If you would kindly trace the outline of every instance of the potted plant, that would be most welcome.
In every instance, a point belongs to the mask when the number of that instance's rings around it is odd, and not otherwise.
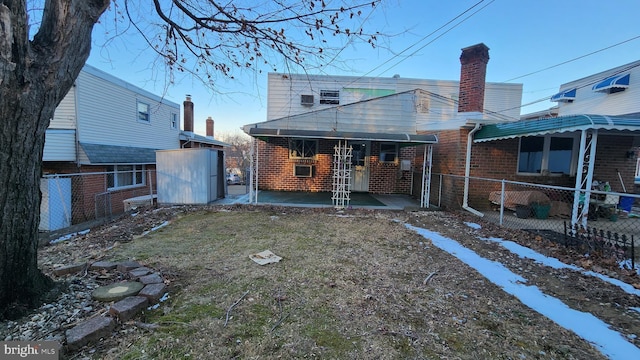
[[[536,218],[539,219],[547,219],[549,215],[551,204],[548,202],[532,202],[531,205]]]

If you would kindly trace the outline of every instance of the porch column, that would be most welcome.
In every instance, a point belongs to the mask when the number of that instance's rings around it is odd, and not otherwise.
[[[590,130],[582,130],[580,140],[579,159],[576,174],[576,179],[572,212],[571,224],[572,230],[578,225],[585,229],[587,225],[589,206],[589,202],[593,178],[593,171],[595,163],[598,129],[592,129]]]
[[[253,136],[252,138],[250,154],[250,158],[251,166],[250,164],[249,191],[249,203],[257,204],[258,190],[258,141]]]

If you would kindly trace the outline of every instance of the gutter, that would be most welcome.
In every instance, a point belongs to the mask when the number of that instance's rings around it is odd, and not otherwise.
[[[475,123],[475,127],[470,131],[468,135],[466,155],[465,166],[465,181],[464,188],[463,203],[462,208],[482,218],[484,215],[483,213],[468,206],[469,187],[470,166],[471,158],[471,152],[473,136],[481,127],[481,123]]]

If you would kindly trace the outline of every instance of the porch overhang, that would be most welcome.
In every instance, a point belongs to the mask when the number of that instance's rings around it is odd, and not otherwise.
[[[335,131],[302,130],[290,129],[273,129],[252,127],[248,129],[248,134],[253,137],[260,138],[276,137],[285,138],[309,138],[318,139],[341,140],[361,140],[387,142],[393,142],[402,143],[407,145],[434,144],[438,142],[437,136],[433,134],[406,134],[384,133],[353,132]]]
[[[86,143],[82,142],[79,144],[89,160],[89,164],[154,164],[156,161],[155,151],[158,149],[133,147]]]
[[[640,116],[617,116],[595,115],[571,115],[559,117],[528,120],[506,123],[486,125],[481,128],[474,136],[474,142],[483,142],[529,136],[539,136],[554,133],[570,132],[583,130],[594,129],[628,131],[640,131]]]

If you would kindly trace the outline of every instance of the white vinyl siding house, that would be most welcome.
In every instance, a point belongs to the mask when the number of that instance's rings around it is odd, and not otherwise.
[[[172,149],[179,148],[178,132],[167,125],[171,120],[171,116],[180,112],[180,105],[169,101],[94,68],[86,66],[77,79],[77,97],[79,132],[78,142],[155,149]],[[138,103],[144,103],[149,105],[149,122],[139,121],[138,110]],[[95,94],[101,94],[102,99],[109,99],[109,101],[96,101]]]
[[[459,81],[399,78],[377,78],[342,76],[306,75],[269,73],[268,80],[267,120],[282,119],[304,113],[309,117],[311,112],[317,111],[318,122],[331,121],[329,114],[323,114],[321,110],[333,107],[341,111],[347,111],[343,105],[360,103],[368,118],[360,120],[368,123],[352,124],[361,131],[372,123],[384,128],[396,126],[399,133],[429,130],[439,130],[457,128],[461,125],[457,116],[457,101],[459,89]],[[522,89],[522,84],[487,83],[485,90],[485,102],[486,116],[497,122],[517,121],[519,117]],[[320,100],[338,94],[340,104],[324,103]],[[365,101],[377,97],[376,108],[371,108],[371,103]],[[348,111],[358,111],[358,106],[351,107]],[[347,118],[355,119],[354,113]],[[389,95],[401,95],[395,98]],[[402,128],[409,126],[411,130]],[[496,115],[491,112],[501,112]],[[413,93],[407,93],[419,89]]]
[[[44,161],[77,161],[76,150],[76,111],[75,100],[76,88],[73,86],[57,107],[45,136],[45,144],[43,158]]]
[[[88,65],[85,65],[72,88],[59,105],[47,131],[43,161],[70,161],[82,164],[154,163],[147,156],[144,161],[129,160],[125,158],[112,157],[104,161],[92,161],[86,152],[85,144],[109,146],[132,149],[129,154],[135,153],[135,149],[144,149],[148,152],[154,150],[179,148],[178,116],[181,105],[169,101]],[[145,121],[140,121],[140,104],[144,104],[146,113]]]
[[[640,61],[636,61],[631,63],[613,68],[581,79],[566,83],[561,85],[559,94],[575,89],[575,96],[562,100],[562,96],[557,97],[558,104],[558,116],[562,116],[580,114],[590,114],[619,115],[632,114],[640,112],[640,104],[637,99],[640,99]],[[594,86],[608,78],[615,76],[628,75],[629,75],[628,86],[621,91],[614,92],[602,91],[597,91],[593,89]]]

